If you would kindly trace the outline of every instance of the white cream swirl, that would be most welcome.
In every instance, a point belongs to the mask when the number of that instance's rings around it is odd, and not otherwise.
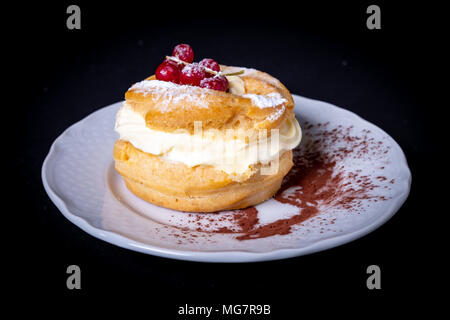
[[[115,128],[122,140],[130,142],[135,147],[147,153],[159,156],[166,160],[180,162],[190,167],[201,165],[210,165],[231,175],[243,175],[252,170],[252,166],[260,162],[265,164],[279,157],[283,152],[293,149],[301,142],[301,130],[296,118],[288,119],[280,130],[274,129],[268,137],[263,132],[259,132],[259,137],[250,137],[242,130],[228,130],[224,133],[215,129],[202,131],[201,124],[195,123],[194,135],[180,129],[174,132],[167,132],[148,128],[143,117],[134,111],[128,103],[124,102],[117,114]]]

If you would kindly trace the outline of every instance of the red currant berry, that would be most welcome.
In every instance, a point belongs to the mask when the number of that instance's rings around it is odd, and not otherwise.
[[[172,53],[172,56],[174,56],[181,60],[189,63],[193,62],[194,58],[194,53],[190,45],[186,44],[180,44],[176,46],[175,46]]]
[[[188,85],[199,86],[201,81],[205,78],[206,78],[206,73],[202,67],[197,64],[199,63],[194,63],[187,65],[182,69],[180,77],[180,83]]]
[[[180,70],[177,64],[167,60],[165,61],[159,65],[155,73],[156,79],[163,81],[167,81],[170,82],[179,83],[180,74]]]
[[[200,65],[204,67],[208,68],[217,72],[221,71],[220,70],[220,66],[218,62],[210,58],[205,58],[199,62],[199,66]],[[210,73],[207,74],[212,76],[214,76]]]
[[[203,79],[200,83],[200,87],[205,88],[221,91],[227,91],[229,87],[229,84],[227,79],[223,76],[214,76],[216,77],[207,78]]]

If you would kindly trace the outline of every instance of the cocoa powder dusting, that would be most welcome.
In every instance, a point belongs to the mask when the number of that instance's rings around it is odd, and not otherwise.
[[[361,175],[361,169],[353,169],[348,163],[355,159],[364,160],[376,157],[385,157],[391,147],[384,146],[383,141],[378,141],[370,135],[370,131],[364,130],[357,135],[352,134],[353,126],[345,128],[341,126],[327,130],[329,123],[317,124],[303,123],[303,139],[299,147],[294,150],[294,166],[284,179],[281,188],[274,197],[275,201],[297,207],[299,211],[292,216],[263,224],[258,217],[258,211],[256,207],[252,207],[242,210],[236,210],[222,216],[223,212],[214,215],[208,214],[193,214],[199,226],[195,230],[211,233],[235,233],[237,240],[245,240],[290,234],[294,226],[301,226],[303,222],[319,215],[326,208],[331,207],[335,210],[344,210],[350,214],[359,214],[367,203],[387,200],[383,195],[374,195],[373,191],[384,182],[392,184],[396,181],[379,174],[385,167],[378,167],[376,172],[371,175]],[[209,221],[207,226],[226,220],[230,223],[232,227],[220,227],[213,229],[202,227],[201,220]],[[335,224],[333,219],[329,224]]]

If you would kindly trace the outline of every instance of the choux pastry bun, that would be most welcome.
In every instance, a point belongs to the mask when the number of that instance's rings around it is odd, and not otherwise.
[[[115,169],[123,178],[128,189],[142,199],[156,205],[176,210],[194,212],[210,212],[243,208],[260,203],[272,197],[280,187],[284,177],[292,167],[292,151],[301,141],[301,130],[293,112],[294,102],[290,93],[282,83],[266,73],[252,69],[223,66],[211,59],[204,59],[199,63],[193,63],[193,52],[189,45],[178,45],[173,52],[158,68],[155,75],[133,85],[125,94],[125,100],[116,117],[115,130],[121,135],[114,146]]]

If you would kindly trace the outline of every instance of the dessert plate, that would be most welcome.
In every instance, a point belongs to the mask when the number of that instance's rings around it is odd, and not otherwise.
[[[249,209],[207,214],[179,212],[163,208],[147,203],[128,191],[119,175],[115,172],[112,157],[113,144],[118,137],[114,130],[115,115],[122,102],[102,108],[70,127],[55,140],[43,164],[42,171],[43,184],[49,196],[65,217],[86,232],[98,238],[121,247],[153,255],[176,259],[207,262],[248,262],[280,259],[303,255],[335,247],[361,237],[377,228],[393,216],[407,198],[410,189],[411,175],[404,154],[398,144],[382,130],[351,112],[327,103],[293,95],[295,102],[295,112],[303,131],[303,139],[300,145],[294,152],[294,167],[285,179],[282,188],[274,198]]]

